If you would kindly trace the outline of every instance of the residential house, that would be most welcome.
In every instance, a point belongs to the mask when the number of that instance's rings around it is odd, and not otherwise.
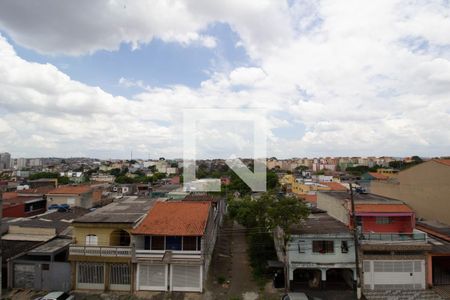
[[[68,212],[64,212],[50,211],[40,215],[28,218],[2,219],[2,235],[3,284],[9,288],[23,288],[37,290],[62,290],[66,291],[70,290],[71,274],[69,261],[67,261],[68,245],[72,240],[72,231],[71,224],[73,219],[87,213],[88,210],[81,208],[75,208]]]
[[[427,285],[430,287],[445,287],[450,285],[450,226],[436,221],[427,221],[423,220],[417,222],[415,227],[428,234],[428,243],[431,244],[432,248],[427,254]]]
[[[396,199],[403,201],[413,208],[419,218],[430,220],[435,220],[450,226],[449,202],[450,188],[450,159],[437,159],[425,162],[401,171],[397,175],[395,179],[384,181],[371,181],[370,186],[370,191],[375,194]]]
[[[157,202],[142,222],[133,231],[133,241],[136,247],[135,261],[137,265],[136,274],[136,290],[167,291],[181,291],[202,292],[215,243],[217,228],[214,221],[217,216],[213,211],[211,201],[169,201],[167,202]]]
[[[126,196],[121,199],[98,209],[77,219],[73,222],[74,232],[74,244],[70,245],[69,252],[69,257],[72,267],[72,288],[78,290],[115,290],[132,292],[134,284],[134,269],[132,263],[132,253],[131,232],[148,211],[154,201],[133,196]]]
[[[98,188],[88,185],[62,185],[52,190],[47,193],[47,205],[58,204],[67,204],[72,207],[76,206],[78,207],[89,208],[93,207],[96,203],[100,201],[102,196],[102,189]]]
[[[45,188],[38,188],[40,189],[24,190],[13,192],[9,192],[3,193],[3,204],[2,202],[3,209],[3,213],[2,211],[4,217],[12,217],[16,218],[21,217],[28,217],[39,214],[43,213],[47,210],[45,192],[49,190]]]
[[[357,227],[360,244],[360,256],[362,263],[362,281],[364,290],[425,289],[426,267],[426,253],[432,248],[427,242],[427,234],[415,228],[415,214],[409,207],[400,201],[388,198],[370,194],[355,193],[354,196],[356,225],[352,221],[353,212],[349,193],[335,192],[318,192],[317,207],[326,211],[330,215],[352,228]]]
[[[286,257],[282,250],[283,232],[279,229],[275,235],[275,243],[279,260],[287,263],[289,281],[292,288],[301,288],[305,285],[312,287],[320,287],[324,288],[330,285],[329,281],[335,286],[337,282],[344,286],[348,286],[353,287],[356,277],[355,250],[353,237],[348,227],[344,224],[321,211],[317,213],[312,213],[307,219],[297,226],[293,226],[290,240],[287,245]]]

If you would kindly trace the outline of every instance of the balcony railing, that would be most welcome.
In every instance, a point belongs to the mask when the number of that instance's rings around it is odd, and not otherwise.
[[[427,234],[423,232],[415,230],[413,233],[362,233],[360,239],[361,241],[374,242],[406,242],[404,243],[411,242],[420,242],[427,243]]]
[[[82,256],[92,256],[115,257],[132,257],[132,247],[116,246],[89,246],[71,245],[69,249],[69,255]]]
[[[137,259],[156,259],[156,260],[160,259],[162,260],[164,256],[170,253],[171,259],[201,259],[202,256],[201,251],[182,251],[176,250],[172,251],[166,250],[148,250],[136,249],[135,254]]]

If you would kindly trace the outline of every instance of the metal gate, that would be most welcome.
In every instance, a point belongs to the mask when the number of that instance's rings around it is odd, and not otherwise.
[[[425,289],[425,262],[422,260],[415,261],[409,260],[367,260],[363,262],[364,282],[364,288],[367,289],[383,290],[396,289]]]
[[[187,291],[202,292],[202,266],[194,265],[177,265],[173,264],[175,265],[171,265],[171,291]]]
[[[104,269],[105,267],[103,263],[91,263],[77,262],[77,289],[89,289],[104,290]]]
[[[137,285],[137,290],[145,290],[162,291],[166,291],[168,286],[167,281],[167,265],[161,264],[138,264],[138,268],[137,272],[138,276]]]
[[[129,264],[111,264],[110,267],[110,289],[113,290],[123,290],[127,291],[130,290],[131,277],[130,266]]]
[[[34,264],[14,264],[14,288],[22,288],[33,289],[34,287],[35,275],[36,273]]]

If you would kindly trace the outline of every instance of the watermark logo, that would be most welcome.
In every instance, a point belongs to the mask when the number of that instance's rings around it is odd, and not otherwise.
[[[266,135],[267,131],[266,120],[266,111],[263,109],[225,109],[221,108],[213,109],[210,108],[206,109],[183,109],[183,185],[184,189],[189,191],[212,192],[217,192],[221,190],[221,183],[220,179],[196,179],[197,135],[201,121],[224,122],[251,122],[253,130],[253,155],[249,158],[253,159],[253,171],[248,168],[234,153],[227,153],[225,162],[232,171],[238,176],[250,187],[253,192],[266,191],[266,159],[267,155],[266,146]]]

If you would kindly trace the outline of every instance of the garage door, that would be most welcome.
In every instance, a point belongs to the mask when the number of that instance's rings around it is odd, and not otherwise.
[[[202,292],[202,267],[197,265],[198,266],[188,265],[171,265],[171,291],[187,291]]]
[[[363,261],[364,283],[364,288],[367,289],[383,290],[388,289],[425,289],[425,262],[421,260],[414,261],[410,260],[380,260],[370,261]]]
[[[162,291],[166,291],[168,286],[167,281],[167,266],[162,264],[138,264],[138,271],[137,290],[145,290]]]
[[[31,264],[14,264],[14,288],[25,288],[32,289],[34,288],[35,270],[35,265]]]

